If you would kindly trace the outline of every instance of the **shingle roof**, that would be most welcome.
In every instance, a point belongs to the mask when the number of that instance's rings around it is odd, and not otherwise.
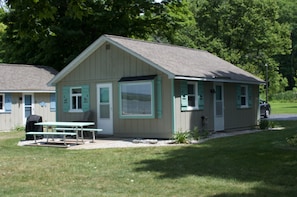
[[[115,36],[105,35],[110,39],[128,49],[132,51],[142,57],[152,62],[174,76],[175,77],[186,77],[199,78],[209,80],[226,80],[246,82],[262,83],[262,80],[232,64],[206,51],[199,50],[183,47],[165,44],[141,41],[132,39]]]
[[[183,47],[165,44],[143,41],[117,36],[107,35],[103,35],[92,44],[63,69],[55,78],[48,83],[54,85],[75,68],[83,61],[87,58],[97,49],[106,42],[108,42],[116,46],[156,68],[167,74],[169,78],[182,79],[204,80],[209,81],[238,82],[261,84],[259,83],[264,83],[264,81],[244,70],[206,51],[199,50]]]
[[[54,69],[50,67],[44,66],[25,65],[17,64],[0,64],[0,92],[54,92],[56,88],[46,85],[58,72]]]

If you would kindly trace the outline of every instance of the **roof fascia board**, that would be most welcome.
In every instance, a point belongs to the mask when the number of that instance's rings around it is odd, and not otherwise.
[[[242,81],[238,80],[224,79],[207,78],[191,77],[179,76],[175,76],[175,79],[183,80],[200,81],[206,81],[215,82],[232,83],[236,83],[253,84],[265,84],[265,82],[263,81],[254,82],[252,81]]]
[[[94,42],[82,52],[73,60],[61,71],[51,80],[48,83],[48,85],[53,86],[55,86],[57,83],[58,82],[69,73],[72,71],[81,63],[103,44],[107,39],[107,37],[106,36],[102,36]]]

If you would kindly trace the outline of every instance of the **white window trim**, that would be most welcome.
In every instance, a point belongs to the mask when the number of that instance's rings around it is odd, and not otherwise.
[[[70,90],[70,108],[69,112],[83,112],[83,109],[82,108],[80,109],[75,109],[71,108],[74,106],[72,106],[73,96],[76,96],[78,98],[79,95],[81,96],[81,102],[82,102],[82,87],[71,87]],[[79,94],[74,94],[72,92],[73,89],[81,89],[81,93]],[[81,107],[82,107],[82,103],[81,103]],[[77,104],[78,107],[78,102]],[[78,99],[76,100],[78,101]]]
[[[241,108],[248,108],[248,95],[249,97],[248,92],[248,86],[246,85],[241,85],[240,88],[240,103],[241,101],[241,100],[244,96],[245,100],[245,105],[242,105],[241,103]],[[242,95],[241,92],[241,88],[244,87],[245,89],[245,95]]]
[[[154,105],[155,107],[154,94],[154,80],[147,80],[143,81],[137,81],[121,82],[120,85],[119,97],[120,107],[120,117],[123,118],[133,118],[137,119],[142,118],[154,118],[155,116],[155,110]],[[128,115],[123,114],[122,103],[122,85],[126,85],[129,84],[149,84],[151,87],[151,93],[150,91],[151,99],[151,114],[126,114]]]
[[[1,97],[2,95],[2,103],[3,101],[2,105],[3,105],[2,109],[0,109],[0,112],[5,112],[5,94],[0,94]]]
[[[187,82],[187,85],[191,84],[194,85],[194,90],[195,102],[195,106],[189,106],[188,104],[187,109],[188,110],[197,110],[199,109],[198,105],[199,107],[199,101],[198,97],[199,99],[198,90],[198,83],[196,82]],[[191,94],[188,94],[188,98],[189,96]],[[191,96],[193,96],[192,93]]]

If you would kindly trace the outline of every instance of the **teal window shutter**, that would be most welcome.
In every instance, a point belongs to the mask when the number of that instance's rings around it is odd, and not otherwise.
[[[187,110],[188,104],[188,87],[187,82],[188,81],[184,80],[180,82],[181,99],[181,110],[183,111]]]
[[[236,107],[239,108],[241,107],[241,87],[238,83],[238,85],[236,85]]]
[[[252,100],[252,85],[249,85],[248,88],[248,107],[252,107],[252,103],[253,105]]]
[[[6,93],[5,96],[5,111],[7,112],[11,112],[12,108],[12,97],[10,93]]]
[[[63,112],[68,112],[70,109],[70,87],[66,86],[65,85],[62,89],[63,101]]]
[[[55,93],[51,93],[50,96],[50,110],[51,112],[55,112],[56,110],[56,98]]]
[[[89,90],[89,85],[86,85],[82,86],[82,109],[84,112],[89,111],[90,105]]]
[[[162,80],[160,76],[159,75],[156,79],[157,93],[157,118],[162,118]]]
[[[200,110],[204,109],[204,83],[202,82],[198,82],[198,104],[199,109],[202,109]]]

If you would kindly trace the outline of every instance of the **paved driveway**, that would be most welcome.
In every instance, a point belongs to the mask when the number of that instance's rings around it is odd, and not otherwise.
[[[266,120],[297,120],[297,114],[273,114]]]

